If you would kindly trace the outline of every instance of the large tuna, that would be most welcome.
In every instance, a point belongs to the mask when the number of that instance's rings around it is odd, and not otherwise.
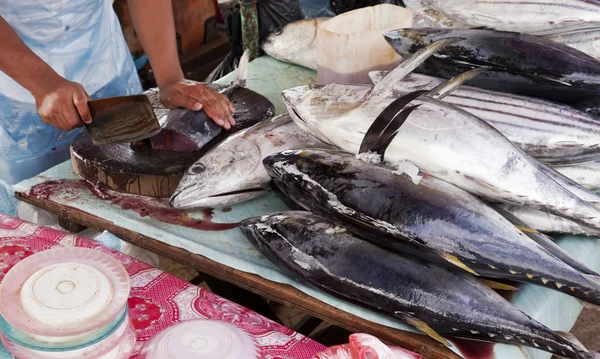
[[[524,234],[501,215],[474,196],[455,186],[425,174],[417,185],[407,174],[397,174],[386,168],[366,163],[349,154],[334,150],[309,149],[285,151],[265,158],[264,164],[275,183],[285,194],[305,209],[328,218],[335,218],[354,232],[375,243],[399,252],[407,252],[442,265],[452,264],[463,269],[485,277],[507,279],[538,284],[557,290],[585,301],[600,305],[600,277],[584,275],[563,262]]]
[[[395,165],[405,160],[411,161],[424,172],[453,184],[473,194],[495,201],[511,203],[538,208],[600,229],[600,212],[591,205],[559,184],[544,168],[489,124],[474,115],[446,102],[433,99],[427,96],[421,96],[411,102],[418,105],[386,147],[384,159],[390,164]],[[359,154],[369,128],[386,125],[375,122],[378,117],[391,103],[399,100],[393,90],[394,84],[401,80],[441,45],[453,40],[447,39],[436,43],[405,60],[373,88],[338,84],[302,86],[283,91],[283,98],[289,113],[298,126],[325,142],[350,153]]]
[[[443,342],[438,335],[530,346],[570,358],[583,359],[593,358],[595,354],[588,351],[569,333],[554,332],[519,310],[495,292],[465,273],[455,273],[416,259],[391,253],[351,235],[343,228],[307,212],[283,212],[245,220],[241,225],[242,232],[259,251],[279,267],[334,295],[387,313],[400,319]]]
[[[446,29],[420,28],[393,30],[384,34],[386,39],[398,54],[405,58],[439,40],[449,38],[460,38],[461,40],[449,45],[424,63],[420,68],[427,74],[444,78],[449,78],[477,67],[486,67],[486,72],[467,82],[467,84],[487,89],[549,99],[560,103],[573,104],[588,101],[597,101],[600,91],[600,61],[569,46],[541,37],[517,33],[480,29]]]
[[[469,86],[461,86],[446,96],[443,100],[467,111],[489,123],[528,154],[544,162],[553,164],[582,162],[591,160],[600,159],[600,122],[590,114],[572,108],[568,106],[535,98],[482,89]],[[398,96],[420,90],[429,90],[443,83],[444,79],[418,74],[410,74],[400,81],[393,84],[393,88]],[[371,72],[370,77],[376,85],[388,72]]]

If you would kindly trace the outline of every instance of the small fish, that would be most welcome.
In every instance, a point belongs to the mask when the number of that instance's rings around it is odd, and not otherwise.
[[[600,95],[600,61],[572,47],[542,37],[518,33],[479,29],[447,29],[420,28],[392,30],[383,35],[398,54],[404,58],[442,39],[449,38],[460,38],[461,40],[447,46],[423,63],[420,68],[425,74],[445,78],[450,78],[477,67],[483,67],[486,71],[465,84],[491,90],[541,98],[565,104],[572,105],[586,101],[596,101]]]
[[[532,1],[514,0],[492,1],[470,0],[425,0],[426,5],[442,13],[448,18],[471,27],[485,27],[503,31],[512,31],[524,33],[538,34],[542,31],[568,28],[578,25],[587,25],[600,26],[600,2],[593,0],[546,0]]]
[[[240,226],[241,231],[257,250],[280,268],[333,295],[394,316],[441,342],[448,345],[442,336],[466,338],[490,342],[499,342],[533,347],[569,358],[580,359],[592,359],[596,354],[587,350],[571,334],[553,331],[519,310],[494,291],[466,273],[455,273],[412,257],[392,253],[349,234],[346,229],[308,212],[289,211],[246,219]]]
[[[348,344],[339,345],[327,348],[326,350],[316,354],[312,359],[427,359],[426,357],[396,346],[388,346],[372,335],[361,333],[355,333],[350,335]]]
[[[469,86],[460,86],[445,97],[443,101],[450,103],[469,112],[490,124],[527,153],[545,163],[554,164],[579,162],[600,159],[600,121],[586,112],[580,111],[568,106],[536,98],[482,89]],[[445,79],[419,74],[410,74],[404,79],[394,84],[393,89],[398,96],[420,90],[429,90],[443,83]],[[375,85],[388,73],[384,71],[370,73],[369,75]]]
[[[600,191],[600,161],[592,161],[590,162],[578,163],[574,164],[551,166],[555,170],[574,181],[583,187],[595,191]]]
[[[319,32],[317,27],[330,18],[324,17],[318,17],[293,22],[286,25],[275,30],[265,39],[261,45],[261,49],[268,55],[276,59],[284,62],[303,66],[316,71],[317,67],[316,46]]]
[[[483,277],[505,279],[542,285],[590,303],[600,305],[600,277],[581,273],[559,259],[547,249],[528,237],[512,223],[476,197],[457,187],[423,173],[417,183],[409,175],[395,173],[387,168],[363,162],[352,155],[336,150],[314,149],[285,151],[266,157],[263,162],[274,182],[281,191],[302,207],[316,214],[337,220],[355,234],[391,250],[411,254],[452,269],[461,269]],[[542,282],[539,278],[547,278],[548,282]],[[568,287],[578,287],[572,292]],[[556,283],[569,286],[557,287]]]
[[[268,155],[282,151],[286,149],[319,147],[328,148],[329,146],[314,138],[297,127],[288,114],[284,114],[272,118],[231,136],[216,146],[199,159],[195,164],[190,167],[181,180],[170,201],[172,207],[180,209],[209,208],[218,208],[235,204],[261,196],[269,190],[270,178],[262,164],[263,158]]]
[[[393,138],[388,137],[383,160],[393,166],[405,161],[411,162],[423,172],[455,185],[473,194],[495,202],[511,203],[537,208],[600,229],[600,211],[561,185],[534,160],[492,126],[476,116],[447,102],[412,93],[416,98],[410,103],[413,110]],[[452,38],[438,41],[407,58],[374,87],[338,84],[300,86],[283,91],[282,96],[289,113],[299,127],[326,143],[353,154],[360,153],[366,134],[371,128],[384,125],[377,120],[384,110],[390,110],[389,105],[408,98],[398,98],[393,91],[394,84],[400,81],[439,48],[456,41]],[[380,135],[375,141],[383,142]]]

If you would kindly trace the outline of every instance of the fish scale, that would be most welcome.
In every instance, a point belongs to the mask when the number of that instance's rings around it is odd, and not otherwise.
[[[552,331],[519,310],[495,292],[465,273],[455,273],[410,257],[391,253],[349,234],[346,229],[311,213],[289,211],[247,219],[239,226],[248,240],[266,257],[278,266],[333,295],[392,315],[441,341],[439,335],[529,346],[570,358],[581,359],[595,358],[595,353],[588,352],[571,334]]]

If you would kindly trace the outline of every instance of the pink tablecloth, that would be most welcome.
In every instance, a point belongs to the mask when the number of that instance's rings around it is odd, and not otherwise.
[[[158,332],[174,323],[191,319],[204,318],[226,320],[246,330],[258,340],[264,359],[309,359],[325,348],[322,345],[292,330],[275,323],[248,309],[184,281],[123,254],[103,246],[92,240],[48,228],[42,227],[0,214],[0,281],[15,263],[34,253],[58,246],[67,246],[93,248],[109,254],[121,261],[131,277],[132,288],[129,300],[130,316],[136,329],[138,342],[133,358],[137,358],[137,353],[146,340]]]

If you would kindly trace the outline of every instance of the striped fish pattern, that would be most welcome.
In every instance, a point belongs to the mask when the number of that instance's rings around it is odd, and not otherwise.
[[[568,106],[530,97],[488,90],[467,86],[461,86],[443,99],[443,100],[467,111],[489,123],[514,143],[530,155],[544,162],[552,164],[564,164],[600,160],[600,122],[588,113],[574,109]],[[446,80],[419,74],[410,74],[404,80],[394,84],[393,89],[398,96],[414,91],[432,89]],[[372,72],[370,76],[374,83],[378,83],[387,72]]]

